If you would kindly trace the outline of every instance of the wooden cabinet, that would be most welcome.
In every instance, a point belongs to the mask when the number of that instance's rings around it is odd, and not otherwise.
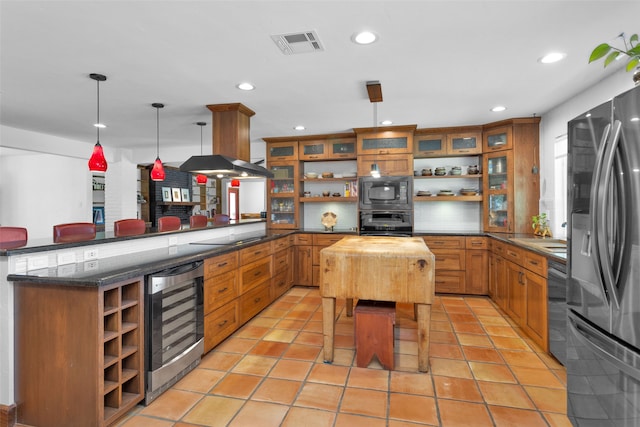
[[[328,158],[328,148],[326,140],[311,140],[309,141],[299,141],[299,160],[308,161],[319,160],[323,160]]]
[[[294,240],[294,258],[295,266],[294,283],[298,285],[307,286],[313,286],[313,277],[312,272],[313,266],[312,262],[313,242],[312,234],[296,234]]]
[[[294,236],[287,236],[273,241],[273,272],[271,282],[271,300],[273,301],[286,292],[293,285],[294,275],[294,248],[293,244]]]
[[[229,253],[206,259],[204,263],[205,272],[204,291],[204,349],[205,353],[209,351],[233,332],[239,325],[239,318],[238,305],[236,300],[240,293],[238,276],[237,272],[239,257],[239,251]]]
[[[373,155],[358,155],[357,162],[357,176],[369,176],[371,173],[372,164],[376,164],[382,176],[404,176],[413,175],[413,154],[387,154],[383,156]]]
[[[414,137],[414,158],[458,156],[462,156],[473,155],[482,153],[482,128],[479,126],[471,127],[447,128],[424,129],[416,130]]]
[[[465,293],[477,295],[486,295],[488,292],[488,259],[489,257],[487,249],[487,238],[483,237],[465,237],[465,245],[466,249],[465,254],[466,259],[465,262],[466,269],[465,286]]]
[[[357,148],[358,156],[362,155],[373,154],[377,155],[386,154],[406,154],[413,153],[413,138],[416,125],[409,125],[407,126],[396,126],[365,128],[358,128],[354,129],[357,140]]]
[[[483,204],[484,232],[531,233],[531,217],[539,212],[539,189],[539,118],[529,118],[527,119],[513,119],[484,126],[484,140],[483,173],[485,177],[483,184]]]
[[[327,151],[328,159],[333,160],[355,160],[357,155],[356,142],[355,135],[350,137],[330,137],[327,141]]]
[[[273,162],[269,164],[270,171],[274,174],[273,178],[267,180],[267,211],[268,227],[273,228],[277,228],[294,229],[300,227],[299,198],[299,184],[300,182],[299,161],[293,161],[291,162]]]
[[[56,286],[47,284],[25,283],[15,286],[15,319],[16,331],[15,354],[18,361],[15,374],[16,400],[18,404],[17,421],[24,425],[61,427],[70,425],[105,426],[112,424],[144,398],[144,282],[142,277],[101,287]]]
[[[267,143],[267,165],[274,161],[298,161],[298,139],[286,141],[279,138],[263,138]]]
[[[320,283],[320,251],[325,248],[334,244],[341,240],[346,235],[342,234],[314,234],[312,237],[313,242],[312,255],[312,284],[319,287]]]

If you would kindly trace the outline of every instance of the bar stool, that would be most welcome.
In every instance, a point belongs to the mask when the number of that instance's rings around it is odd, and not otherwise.
[[[207,226],[208,222],[208,218],[204,215],[194,215],[190,217],[190,228],[202,228]]]
[[[137,235],[144,234],[146,227],[144,220],[140,219],[123,219],[114,222],[114,233],[116,237]]]
[[[54,225],[53,228],[53,239],[54,243],[73,242],[92,240],[96,237],[96,227],[94,223],[78,222],[76,223],[69,223]]]
[[[370,363],[373,357],[376,356],[383,367],[388,370],[393,370],[394,366],[394,336],[395,314],[395,303],[393,302],[366,300],[359,300],[355,308],[354,323],[355,331],[356,363],[358,367],[367,367]]]
[[[28,237],[27,229],[22,227],[16,227],[0,226],[0,249],[11,249],[19,247],[26,245]]]
[[[158,232],[168,231],[181,230],[181,221],[179,217],[175,216],[167,216],[158,218]]]
[[[229,215],[223,214],[215,214],[213,218],[214,220],[214,224],[227,224],[230,222],[230,218]]]

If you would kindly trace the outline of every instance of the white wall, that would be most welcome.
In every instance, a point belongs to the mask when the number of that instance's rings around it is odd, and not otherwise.
[[[265,201],[266,191],[266,179],[248,179],[244,180],[241,180],[239,195],[240,200],[239,203],[240,213],[258,213],[262,211],[266,211]]]

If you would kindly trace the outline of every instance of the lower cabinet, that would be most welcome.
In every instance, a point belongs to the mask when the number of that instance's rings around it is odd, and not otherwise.
[[[313,264],[312,260],[313,244],[312,234],[296,234],[294,240],[295,247],[294,252],[295,263],[294,268],[294,283],[298,285],[307,286],[313,286]]]
[[[98,287],[53,285],[32,283],[22,283],[15,286],[15,355],[16,359],[15,384],[18,423],[35,426],[108,426],[130,410],[144,398],[144,278],[137,278],[114,284]]]

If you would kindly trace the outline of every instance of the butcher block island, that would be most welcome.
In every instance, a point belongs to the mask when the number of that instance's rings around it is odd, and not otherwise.
[[[418,358],[419,370],[425,373],[428,369],[429,329],[432,302],[434,295],[434,271],[435,257],[428,249],[423,239],[418,237],[359,236],[348,236],[334,244],[320,251],[320,292],[323,308],[324,361],[333,362],[335,323],[335,299],[339,298],[414,303],[418,330]]]

